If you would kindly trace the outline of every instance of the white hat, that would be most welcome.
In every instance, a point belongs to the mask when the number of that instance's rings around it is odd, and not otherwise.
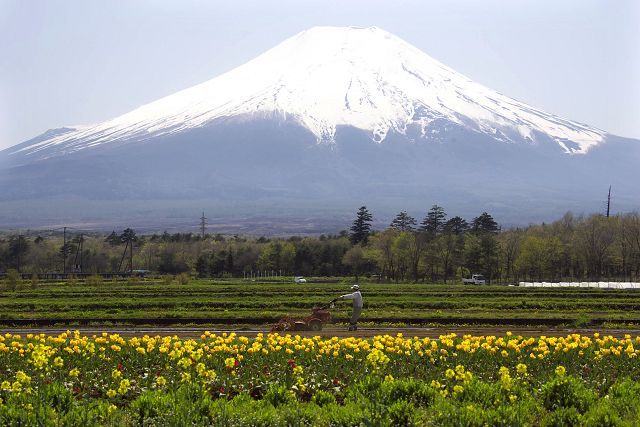
[[[350,288],[353,290],[359,290],[359,286],[357,284],[355,285],[354,285]]]

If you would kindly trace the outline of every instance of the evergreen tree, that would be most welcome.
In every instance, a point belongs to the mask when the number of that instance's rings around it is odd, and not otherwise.
[[[120,244],[121,243],[120,236],[117,235],[115,231],[112,231],[112,233],[104,239],[107,244],[108,242],[110,246],[116,246]]]
[[[499,225],[487,212],[483,212],[480,216],[473,219],[471,229],[475,232],[484,232],[493,233],[499,231]]]
[[[362,242],[363,246],[367,244],[370,231],[371,228],[372,216],[367,210],[366,206],[362,206],[359,210],[356,218],[353,225],[350,229],[352,233],[350,236],[350,240],[352,244],[356,245]]]
[[[201,253],[198,257],[195,264],[195,269],[198,274],[198,277],[202,278],[206,276],[207,268],[207,261],[205,256]]]
[[[395,218],[390,225],[390,227],[396,229],[401,232],[407,231],[412,233],[415,229],[412,227],[416,225],[416,220],[405,212],[401,212]]]
[[[135,232],[130,228],[126,228],[120,236],[120,243],[124,244],[130,242],[134,244],[138,244],[138,237],[137,237]]]
[[[435,235],[439,234],[444,230],[446,214],[443,208],[434,204],[421,224],[419,231]]]
[[[455,216],[447,221],[444,225],[443,231],[456,235],[465,234],[469,230],[469,226],[466,220],[465,220],[459,216]]]

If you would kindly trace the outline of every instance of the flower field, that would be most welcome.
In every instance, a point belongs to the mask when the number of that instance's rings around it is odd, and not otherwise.
[[[231,333],[220,336],[207,332],[197,341],[168,336],[126,338],[106,333],[89,337],[72,331],[58,335],[0,335],[0,425],[162,425],[277,426],[304,425],[315,426],[422,425],[445,426],[573,426],[636,426],[640,420],[640,337],[579,336],[528,338],[507,333],[504,337],[443,335],[438,340],[385,335],[370,339],[305,337],[282,334],[258,335],[254,340]]]

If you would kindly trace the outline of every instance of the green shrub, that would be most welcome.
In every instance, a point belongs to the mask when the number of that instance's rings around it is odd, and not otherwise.
[[[581,425],[592,427],[631,427],[637,425],[638,418],[634,416],[630,418],[630,422],[626,422],[620,417],[624,415],[617,412],[614,408],[615,402],[601,402],[601,404],[593,406],[583,417],[583,424]]]
[[[103,277],[99,275],[93,275],[86,278],[85,283],[88,286],[101,286],[103,283]]]
[[[7,290],[11,291],[15,291],[16,289],[22,285],[22,280],[18,272],[14,269],[9,269],[8,271],[7,269],[6,277],[5,281]]]
[[[55,409],[56,412],[64,414],[68,413],[74,405],[74,397],[73,392],[60,383],[53,383],[48,385],[45,390],[46,395],[46,399],[51,407]]]
[[[186,286],[189,282],[190,278],[188,277],[190,276],[185,273],[183,273],[176,277],[179,284],[183,286]]]
[[[609,400],[611,405],[616,412],[622,416],[631,419],[640,418],[640,383],[629,378],[625,378],[610,388],[609,393]]]
[[[321,407],[331,404],[336,404],[336,400],[334,395],[330,392],[325,391],[321,390],[317,390],[312,399],[312,401]]]
[[[127,285],[131,286],[140,284],[141,281],[140,277],[134,274],[127,278]]]
[[[131,403],[130,407],[137,419],[139,425],[143,425],[146,419],[155,419],[163,416],[170,408],[168,404],[165,400],[162,392],[158,391],[145,391],[136,400]]]
[[[37,286],[38,288],[40,282],[37,274],[33,274],[31,277],[31,288],[33,289],[37,289]]]
[[[583,383],[571,375],[556,377],[542,386],[541,393],[544,407],[549,410],[554,410],[560,408],[566,408],[573,407],[577,409],[580,414],[584,414],[588,409],[590,405],[596,398],[595,393],[587,389]]]
[[[383,383],[383,393],[385,393],[388,398],[389,402],[395,402],[399,400],[404,400],[406,401],[422,407],[428,407],[432,405],[438,392],[424,383],[423,381],[415,379],[411,379],[407,381],[395,381],[391,383]]]
[[[582,416],[576,407],[558,407],[555,411],[549,412],[543,420],[542,425],[544,427],[577,427],[582,425]]]
[[[433,423],[430,425],[453,427],[479,427],[487,425],[485,422],[484,413],[470,406],[465,406],[455,405],[448,402],[444,401],[438,411]]]
[[[416,412],[414,406],[403,399],[399,399],[389,407],[388,412],[388,416],[392,426],[407,426],[412,425]]]
[[[377,376],[366,376],[363,380],[347,388],[344,393],[344,398],[345,402],[358,403],[363,400],[368,400],[373,395],[377,395],[381,387],[383,387],[383,381]]]
[[[264,396],[263,400],[269,403],[276,408],[283,405],[297,401],[295,397],[286,386],[282,385],[280,386],[272,385]]]

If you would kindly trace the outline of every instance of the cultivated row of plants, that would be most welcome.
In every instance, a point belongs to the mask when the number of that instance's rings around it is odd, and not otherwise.
[[[383,335],[371,339],[306,337],[284,334],[257,335],[253,340],[233,333],[217,335],[206,332],[197,341],[168,336],[123,337],[106,333],[91,336],[69,331],[56,336],[41,334],[23,336],[7,334],[0,337],[0,418],[3,425],[119,425],[315,426],[420,425],[447,426],[635,426],[640,420],[640,367],[638,360],[640,337],[578,336],[528,338],[508,333],[504,336],[443,335],[438,339]]]
[[[150,280],[133,283],[125,281],[109,282],[99,285],[65,282],[41,284],[36,288],[28,286],[12,292],[0,293],[0,318],[9,319],[67,318],[102,319],[145,318],[247,318],[279,318],[292,314],[308,314],[312,308],[324,305],[334,298],[348,292],[349,284],[323,283],[319,284],[267,283],[240,280],[230,281],[189,280],[184,284]],[[640,291],[586,288],[540,288],[456,286],[414,284],[415,285],[362,283],[361,287],[365,304],[362,320],[374,322],[386,319],[414,319],[416,323],[428,318],[481,318],[486,319],[535,318],[583,318],[585,324],[591,319],[640,323]],[[346,318],[351,310],[349,303],[340,303],[331,311],[334,318]]]

